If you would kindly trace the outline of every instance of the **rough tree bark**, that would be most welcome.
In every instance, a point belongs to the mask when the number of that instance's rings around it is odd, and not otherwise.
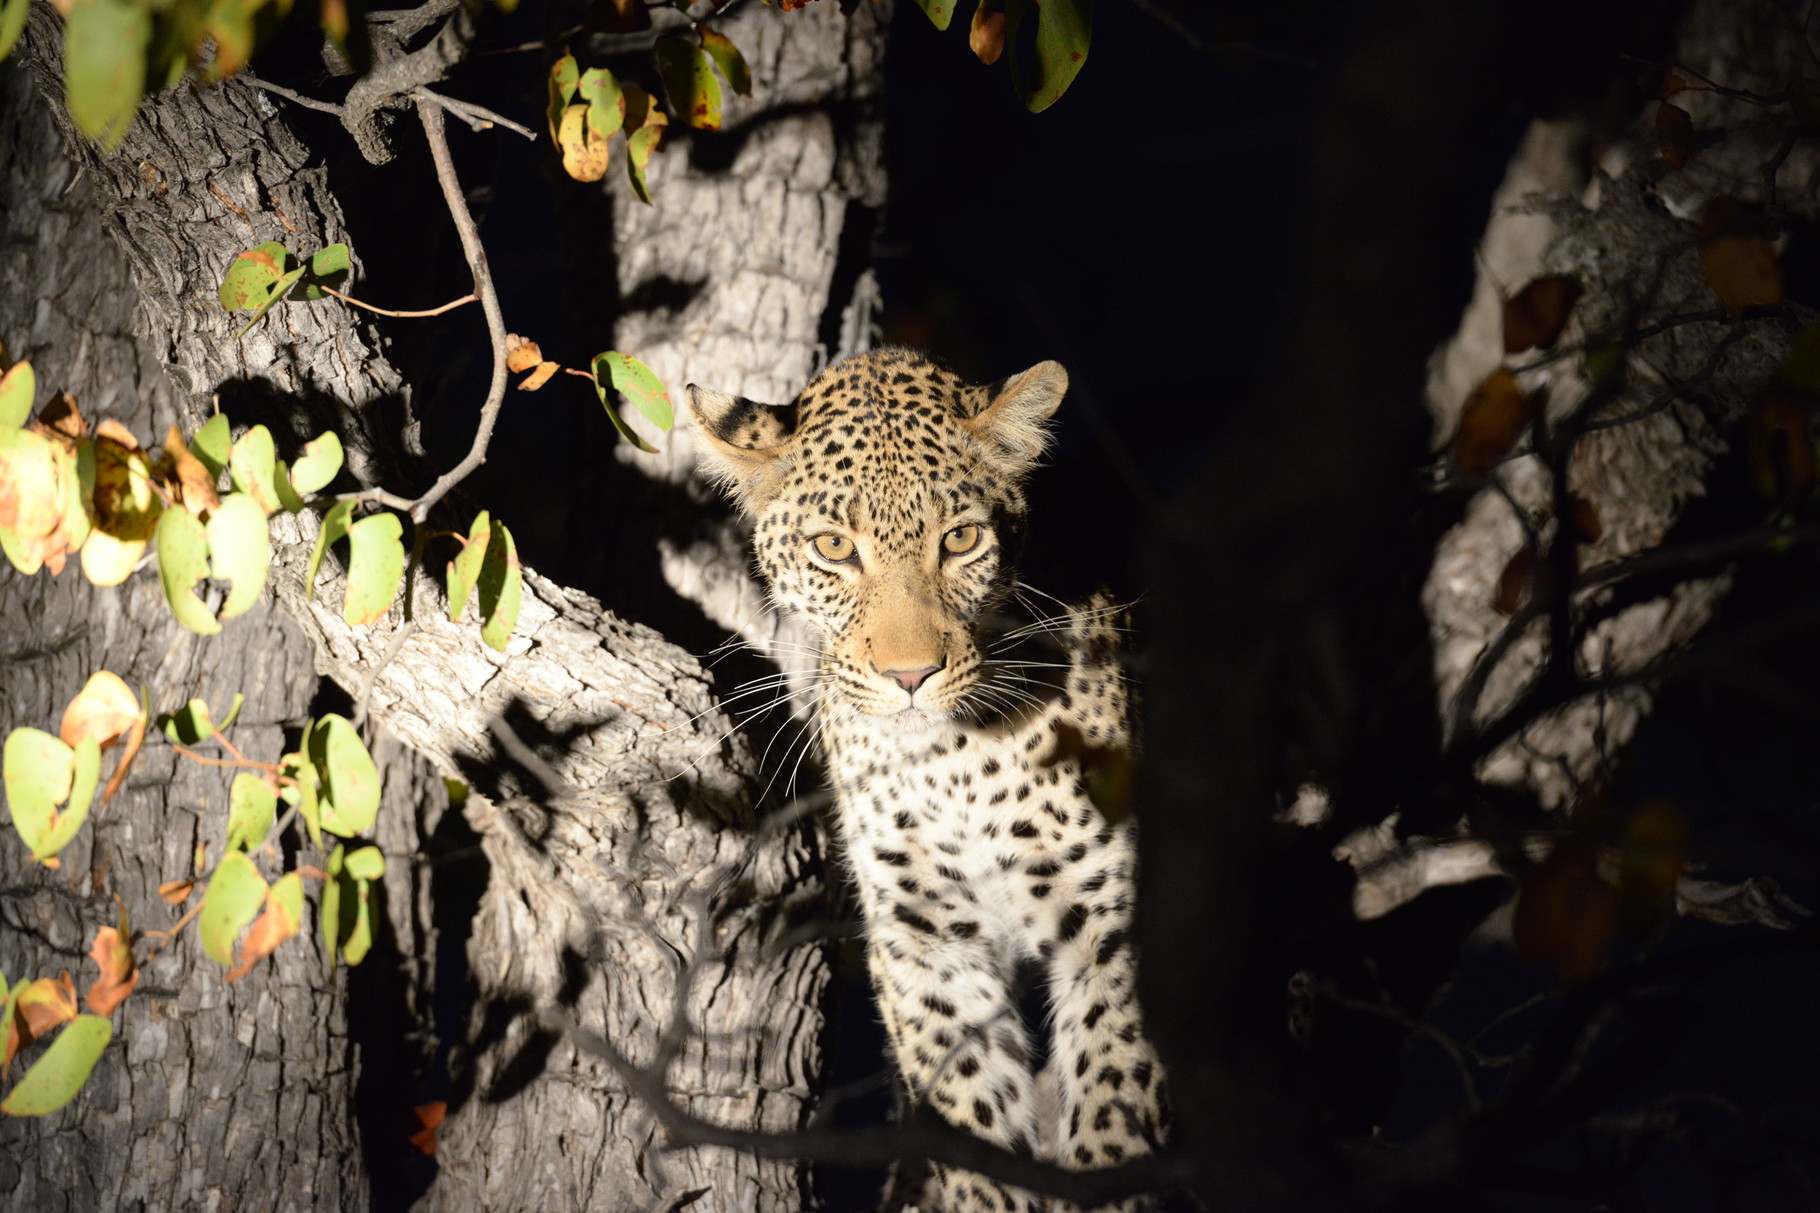
[[[10,629],[3,723],[48,725],[87,672],[103,666],[148,683],[161,710],[197,695],[249,692],[244,741],[269,758],[309,711],[315,667],[437,771],[474,784],[465,809],[490,869],[467,945],[475,991],[430,1208],[640,1208],[700,1192],[698,1208],[785,1210],[807,1203],[803,1167],[710,1149],[661,1154],[656,1128],[597,1061],[576,1055],[545,1016],[555,1010],[606,1034],[637,1061],[659,1048],[681,972],[693,975],[688,1034],[667,1075],[681,1105],[728,1126],[785,1131],[802,1123],[818,1083],[825,951],[783,938],[824,900],[819,839],[802,819],[768,827],[757,813],[754,759],[714,706],[707,677],[688,654],[528,570],[519,628],[504,656],[482,647],[473,625],[450,626],[434,578],[415,580],[409,638],[400,608],[372,628],[351,630],[339,619],[339,571],[306,600],[302,571],[318,523],[311,513],[275,520],[270,604],[206,642],[176,630],[146,573],[114,592],[89,590],[76,576],[0,577]],[[61,152],[17,70],[9,83],[4,331],[12,355],[32,358],[43,384],[76,392],[87,416],[117,415],[146,439],[173,421],[192,430],[216,396],[236,423],[270,425],[283,452],[327,425],[342,433],[354,481],[400,489],[399,378],[371,326],[342,304],[281,305],[245,338],[212,298],[236,252],[271,238],[301,252],[344,238],[339,204],[268,95],[241,84],[182,86],[149,101],[120,151],[103,156],[65,131]],[[147,973],[165,997],[135,996],[92,1086],[54,1123],[7,1121],[9,1190],[46,1196],[32,1207],[192,1207],[266,1191],[283,1207],[366,1203],[349,1093],[364,1058],[341,1034],[340,984],[326,976],[314,937],[231,988],[179,941]],[[702,219],[687,238],[711,250],[724,243],[772,269],[792,303],[754,341],[690,358],[687,374],[736,386],[779,366],[806,370],[829,298],[849,203],[877,201],[877,140],[852,135],[853,102],[874,89],[883,16],[863,6],[851,21],[822,5],[816,13],[752,13],[755,77],[783,81],[782,115],[759,111],[727,176],[662,171],[661,203]],[[155,750],[57,874],[35,871],[10,881],[0,942],[8,975],[76,960],[119,892],[141,928],[166,924],[155,885],[187,870],[194,842],[221,834],[226,785]],[[437,803],[391,803],[377,832],[389,855],[387,907],[419,1000],[437,929],[431,882],[410,860],[437,823]],[[58,27],[37,10],[22,53],[56,97]],[[710,256],[702,275],[713,299],[740,258]],[[785,202],[768,228],[745,198],[770,189]],[[499,719],[538,756],[527,764],[501,749]],[[26,872],[9,835],[8,871]]]

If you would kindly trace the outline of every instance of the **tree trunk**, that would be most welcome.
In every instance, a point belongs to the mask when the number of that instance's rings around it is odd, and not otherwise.
[[[431,1208],[641,1208],[700,1192],[695,1208],[785,1210],[809,1203],[804,1167],[713,1149],[664,1154],[652,1121],[599,1061],[576,1054],[550,1022],[555,1011],[604,1034],[637,1062],[653,1055],[684,973],[692,979],[685,1040],[666,1077],[684,1108],[733,1127],[787,1130],[802,1123],[819,1082],[825,949],[783,938],[824,902],[820,839],[802,819],[767,826],[756,813],[753,755],[713,704],[707,677],[689,654],[527,569],[519,626],[505,655],[482,647],[473,621],[451,626],[435,575],[411,583],[414,630],[395,651],[405,612],[356,630],[341,622],[338,566],[307,597],[303,571],[319,523],[312,512],[273,518],[272,598],[209,641],[181,632],[143,571],[117,591],[93,591],[76,575],[0,578],[10,618],[35,621],[10,647],[5,723],[49,727],[88,671],[104,667],[150,686],[159,709],[240,689],[250,696],[235,737],[269,759],[311,710],[314,665],[437,772],[473,786],[463,811],[486,859],[485,888],[471,922],[451,918],[433,871],[414,863],[430,833],[448,831],[436,792],[412,805],[390,797],[376,834],[389,856],[385,931],[401,950],[391,977],[363,966],[347,980],[393,1001],[362,1008],[356,1049],[341,1029],[343,980],[328,976],[314,932],[232,987],[180,939],[147,972],[169,1001],[135,995],[92,1087],[57,1119],[7,1122],[9,1189],[83,1207],[188,1207],[270,1191],[284,1207],[366,1203],[360,1152],[391,1165],[401,1133],[386,1112],[355,1137],[351,1078],[358,1072],[420,1056],[435,958],[466,943],[474,996],[459,1041]],[[403,386],[370,324],[340,303],[281,304],[246,336],[214,300],[215,286],[237,252],[274,238],[303,254],[345,237],[337,200],[266,94],[234,81],[209,89],[186,84],[149,101],[121,149],[105,156],[65,131],[62,153],[16,77],[7,114],[21,134],[9,141],[6,222],[38,244],[8,240],[2,323],[13,356],[31,357],[46,388],[73,390],[88,417],[116,415],[145,440],[173,421],[193,430],[215,397],[237,425],[267,423],[285,455],[323,427],[341,432],[355,482],[399,488],[398,401]],[[805,371],[827,307],[849,201],[877,199],[877,140],[853,137],[853,99],[876,87],[880,16],[863,7],[849,23],[830,10],[769,19],[746,48],[762,88],[767,68],[788,84],[784,114],[760,114],[727,176],[674,172],[687,146],[660,152],[658,216],[717,212],[729,222],[696,230],[710,299],[740,262],[722,244],[761,259],[775,238],[793,281],[789,322],[689,361],[689,375],[738,385],[766,366]],[[118,891],[142,929],[169,922],[155,885],[187,871],[195,842],[221,838],[227,780],[150,745],[130,787],[66,855],[62,875],[37,871],[8,891],[4,958],[8,977],[75,962]],[[805,241],[736,225],[736,189],[772,185],[817,218]],[[22,54],[57,96],[57,23],[35,10]],[[796,130],[814,136],[796,168],[783,151]],[[369,1025],[389,1016],[419,1038],[388,1037]],[[536,760],[514,760],[499,737],[530,745]],[[401,1113],[409,1092],[377,1093]],[[159,838],[156,860],[129,844]],[[656,238],[627,220],[621,238]],[[249,1105],[231,1127],[221,1110]]]

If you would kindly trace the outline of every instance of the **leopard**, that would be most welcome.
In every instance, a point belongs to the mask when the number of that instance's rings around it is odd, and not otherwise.
[[[751,523],[754,558],[775,608],[805,618],[819,659],[811,686],[839,840],[855,887],[874,996],[908,1100],[975,1136],[1068,1169],[1102,1168],[1156,1151],[1167,1128],[1164,1072],[1140,1019],[1132,932],[1135,862],[1133,822],[1109,820],[1092,796],[1095,773],[1132,748],[1130,698],[1119,654],[1123,614],[1104,593],[1024,630],[1050,630],[1068,654],[1051,694],[1006,690],[985,627],[1017,589],[1015,559],[1028,519],[1025,483],[1048,447],[1050,421],[1069,387],[1066,370],[1049,360],[993,385],[972,386],[928,355],[888,347],[828,365],[786,406],[689,385],[684,394],[699,468],[725,489]],[[944,1213],[1049,1213],[1074,1207],[958,1168],[935,1166],[930,1205]],[[1027,1025],[1020,1000],[1033,972],[1046,1004],[1042,1028]]]

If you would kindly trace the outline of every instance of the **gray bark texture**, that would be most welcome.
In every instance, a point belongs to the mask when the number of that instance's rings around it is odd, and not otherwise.
[[[762,820],[753,754],[715,705],[708,676],[689,654],[528,569],[518,629],[504,655],[483,647],[473,620],[451,626],[435,569],[409,583],[410,609],[358,630],[340,619],[341,569],[331,555],[311,600],[302,581],[318,514],[273,518],[274,563],[267,602],[211,640],[192,638],[169,619],[152,574],[95,592],[78,575],[0,576],[7,628],[3,723],[49,727],[89,671],[105,667],[150,686],[159,710],[241,689],[250,697],[235,735],[252,757],[275,757],[284,727],[302,725],[322,674],[368,710],[369,743],[386,766],[390,793],[375,835],[388,855],[384,933],[399,947],[388,1005],[364,1007],[354,1046],[342,1025],[345,976],[329,977],[314,925],[241,983],[226,987],[188,938],[163,952],[126,1010],[96,1080],[71,1110],[42,1122],[6,1121],[0,1188],[33,1196],[25,1208],[232,1207],[255,1193],[284,1209],[368,1204],[362,1159],[395,1144],[361,1139],[354,1126],[353,1087],[407,1052],[428,1057],[434,952],[464,930],[472,1002],[459,1036],[435,1182],[419,1207],[438,1209],[656,1208],[788,1210],[810,1203],[802,1165],[707,1148],[674,1150],[601,1061],[570,1048],[549,1013],[571,1016],[641,1063],[681,1031],[666,1084],[686,1110],[730,1127],[784,1131],[802,1125],[818,1085],[827,953],[795,928],[825,901],[821,839],[805,819]],[[239,83],[181,87],[149,100],[121,149],[105,156],[70,133],[60,107],[31,100],[24,71],[8,79],[1,335],[48,389],[74,391],[88,417],[116,415],[144,440],[203,421],[215,396],[237,425],[267,423],[285,455],[326,426],[341,433],[355,484],[400,488],[402,381],[363,315],[335,302],[281,304],[243,339],[213,295],[237,252],[273,238],[300,253],[346,238],[335,195],[269,95]],[[754,338],[676,362],[649,355],[659,373],[739,386],[776,367],[806,375],[826,315],[848,209],[879,198],[876,123],[866,110],[878,69],[883,14],[864,5],[850,22],[826,5],[804,14],[752,10],[735,31],[759,81],[748,133],[726,172],[683,172],[689,141],[681,132],[653,163],[658,209],[618,225],[620,240],[660,240],[666,207],[690,216],[685,239],[707,253],[699,299],[722,299],[742,256],[759,266],[775,299],[747,321]],[[0,951],[9,977],[76,963],[119,892],[141,929],[168,924],[155,885],[188,871],[195,842],[221,836],[228,780],[149,744],[130,786],[66,854],[62,872],[28,871],[9,833]],[[485,858],[487,881],[472,922],[441,922],[423,840],[446,824],[437,774],[473,784],[463,812]],[[60,27],[38,9],[18,56],[55,98]],[[402,1017],[405,1035],[376,1035],[367,1017]],[[679,1012],[673,995],[686,975],[693,996]]]

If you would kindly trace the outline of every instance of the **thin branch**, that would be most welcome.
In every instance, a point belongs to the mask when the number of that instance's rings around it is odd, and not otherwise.
[[[472,293],[435,308],[420,310],[396,310],[383,308],[357,299],[325,286],[318,284],[317,289],[348,304],[379,314],[397,318],[424,318],[440,315],[459,307],[478,300],[478,296]]]
[[[417,89],[412,95],[414,99],[428,98],[465,121],[475,130],[484,130],[496,125],[504,127],[534,142],[539,138],[535,131],[486,108],[439,94],[426,87]]]
[[[243,70],[236,74],[237,78],[252,86],[279,96],[303,107],[341,117],[344,112],[343,107],[339,104],[319,100],[305,96],[285,87],[258,77],[249,71]]]
[[[472,446],[462,461],[436,481],[409,509],[413,521],[422,523],[431,507],[484,462],[507,384],[507,333],[485,253],[449,153],[441,108],[425,99],[415,104],[433,157],[439,181],[473,275],[475,289],[486,316],[494,360],[492,377]]]

